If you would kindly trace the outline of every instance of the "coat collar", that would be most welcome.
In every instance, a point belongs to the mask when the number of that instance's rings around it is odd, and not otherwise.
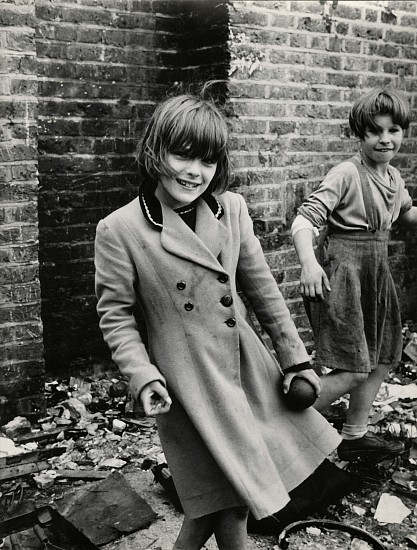
[[[220,220],[224,214],[224,210],[220,202],[213,196],[205,193],[197,203],[196,222],[195,232],[188,227],[176,212],[162,204],[155,196],[151,185],[141,185],[139,192],[139,201],[144,217],[155,229],[161,232],[161,245],[169,252],[183,258],[205,266],[217,271],[222,271],[222,267],[219,262],[218,257],[228,240],[228,230]]]
[[[154,194],[155,186],[152,182],[146,182],[140,186],[139,193],[139,200],[141,208],[146,220],[155,228],[160,231],[162,231],[163,225],[163,220],[161,204]],[[218,220],[225,214],[222,206],[218,200],[212,195],[208,193],[204,193],[202,197],[212,212],[215,218]]]

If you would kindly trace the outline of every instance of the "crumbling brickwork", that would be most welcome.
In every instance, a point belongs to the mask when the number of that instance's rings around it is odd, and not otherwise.
[[[44,372],[38,253],[38,225],[37,202],[38,195],[36,125],[37,97],[36,55],[35,48],[35,18],[33,2],[0,2],[0,136],[0,304],[0,415],[2,420],[13,412],[29,415],[43,407],[43,376]]]

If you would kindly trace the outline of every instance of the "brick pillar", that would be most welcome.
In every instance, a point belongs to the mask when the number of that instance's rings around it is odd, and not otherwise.
[[[37,90],[34,5],[32,0],[0,2],[0,163],[0,386],[0,396],[7,399],[5,405],[0,405],[0,424],[16,415],[35,416],[43,411],[44,401],[43,397],[44,375],[42,328],[40,313],[40,288],[38,274],[38,234],[37,197],[38,191],[37,168]]]
[[[92,357],[108,357],[108,349],[99,330],[94,291],[93,247],[97,222],[113,210],[137,196],[138,180],[134,154],[141,131],[159,99],[176,79],[177,72],[172,62],[177,48],[178,3],[122,0],[115,2],[100,2],[64,0],[58,2],[36,2],[39,121],[39,177],[41,185],[39,200],[40,250],[40,269],[46,372],[66,377],[72,369],[89,368]]]

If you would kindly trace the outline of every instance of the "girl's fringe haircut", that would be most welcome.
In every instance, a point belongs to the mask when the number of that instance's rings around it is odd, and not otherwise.
[[[161,176],[174,177],[166,161],[167,154],[174,152],[217,163],[216,172],[210,185],[208,192],[222,193],[229,187],[231,179],[230,174],[230,164],[228,148],[228,129],[223,107],[227,100],[226,82],[222,80],[213,80],[197,86],[193,84],[187,86],[187,93],[177,94],[181,85],[176,86],[165,100],[157,106],[145,129],[137,150],[137,159],[141,176],[145,182],[151,180],[155,186]]]

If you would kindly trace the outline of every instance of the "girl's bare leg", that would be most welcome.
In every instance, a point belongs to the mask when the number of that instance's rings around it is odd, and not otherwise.
[[[247,525],[248,509],[245,507],[236,507],[227,509],[199,518],[194,519],[184,518],[183,525],[173,548],[173,550],[200,550],[214,532],[219,550],[247,550]]]
[[[214,531],[219,550],[247,550],[247,525],[248,509],[245,507],[236,507],[220,511],[215,514]]]
[[[214,514],[209,515],[194,519],[184,518],[180,532],[174,545],[173,550],[200,550],[213,533],[214,531]]]

